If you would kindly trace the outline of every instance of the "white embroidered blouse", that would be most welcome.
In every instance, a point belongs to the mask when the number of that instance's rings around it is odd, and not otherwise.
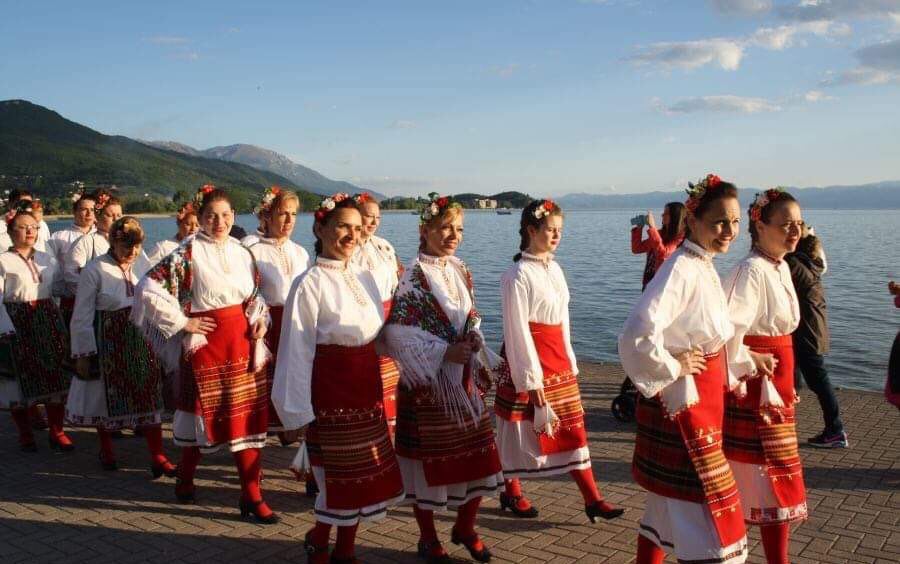
[[[50,255],[36,250],[28,260],[24,258],[14,250],[8,250],[0,253],[0,300],[4,303],[15,303],[28,302],[50,298],[54,293],[54,285],[58,286],[60,282],[60,274],[57,261]],[[5,307],[0,307],[0,335],[15,334],[15,329]]]
[[[287,297],[272,390],[272,400],[285,429],[297,429],[314,420],[311,398],[311,381],[313,365],[317,345],[363,346],[373,341],[378,335],[384,323],[383,310],[378,295],[378,289],[372,276],[345,262],[318,257],[312,267],[295,279]]]
[[[501,278],[504,347],[513,382],[518,392],[543,388],[543,372],[529,328],[529,322],[562,326],[566,349],[573,372],[577,374],[576,358],[571,345],[569,318],[569,291],[562,269],[552,256],[542,259],[528,253],[523,253],[522,258],[507,270]]]
[[[285,304],[293,281],[310,267],[310,261],[308,253],[303,247],[292,241],[286,240],[280,243],[276,239],[266,238],[259,238],[256,242],[248,246],[257,262],[261,277],[260,291],[269,306],[280,306]]]
[[[70,247],[63,260],[63,267],[66,295],[76,296],[80,274],[85,265],[95,258],[107,253],[110,246],[107,236],[95,230],[77,239]]]
[[[379,288],[380,295],[383,302],[391,299],[399,281],[397,256],[393,246],[387,240],[374,235],[368,238],[366,242],[358,246],[353,256],[353,262],[363,269],[371,272]]]

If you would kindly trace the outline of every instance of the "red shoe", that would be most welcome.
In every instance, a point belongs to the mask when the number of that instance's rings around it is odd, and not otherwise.
[[[504,492],[500,492],[500,506],[501,512],[509,508],[513,514],[520,518],[534,518],[538,516],[538,510],[523,496],[509,496]],[[522,509],[518,506],[523,499],[528,505],[527,509]]]
[[[443,548],[439,540],[432,541],[419,541],[417,547],[417,555],[421,558],[426,559],[426,564],[451,564],[452,560],[445,550]]]
[[[473,559],[479,562],[490,562],[492,555],[486,546],[480,540],[476,532],[470,536],[464,537],[459,536],[454,527],[451,532],[451,542],[457,545],[461,544],[465,546]],[[480,548],[475,547],[480,544]]]
[[[157,479],[164,475],[171,478],[177,477],[178,471],[176,466],[171,463],[168,459],[161,463],[154,462],[151,466],[150,470],[154,480]]]
[[[51,450],[62,452],[69,452],[73,451],[75,447],[71,440],[63,433],[58,434],[57,436],[49,435],[48,440]]]

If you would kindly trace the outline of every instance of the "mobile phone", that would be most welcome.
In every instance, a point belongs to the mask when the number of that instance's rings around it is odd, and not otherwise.
[[[647,216],[643,214],[631,218],[630,222],[632,226],[636,226],[641,227],[646,224],[647,220]]]

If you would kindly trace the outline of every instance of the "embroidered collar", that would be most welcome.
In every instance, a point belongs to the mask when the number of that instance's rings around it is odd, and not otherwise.
[[[756,245],[753,245],[751,249],[752,252],[764,259],[771,264],[777,267],[782,263],[782,259],[777,259],[765,252]]]
[[[418,257],[419,261],[425,264],[433,266],[445,267],[447,263],[451,261],[454,255],[448,255],[443,257],[439,257],[426,254],[423,252],[419,252]]]
[[[197,238],[221,248],[228,244],[231,238],[228,237],[222,241],[218,241],[202,231],[198,231],[196,235]]]
[[[549,265],[555,259],[555,255],[553,253],[549,253],[543,258],[537,256],[527,252],[522,252],[521,258],[528,261],[535,262],[539,262],[545,265]]]
[[[285,246],[290,240],[289,238],[285,238],[284,240],[279,242],[278,238],[272,238],[260,236],[259,241],[279,248]]]
[[[331,259],[321,256],[316,257],[316,265],[324,268],[343,271],[349,269],[349,261],[335,259]]]
[[[688,239],[684,239],[682,247],[689,255],[708,261],[712,261],[714,255],[699,245]]]

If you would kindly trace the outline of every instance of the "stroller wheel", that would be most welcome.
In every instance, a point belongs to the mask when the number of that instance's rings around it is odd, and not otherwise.
[[[626,423],[633,421],[635,413],[635,403],[633,399],[626,395],[618,395],[613,400],[611,409],[614,416],[618,421]]]

